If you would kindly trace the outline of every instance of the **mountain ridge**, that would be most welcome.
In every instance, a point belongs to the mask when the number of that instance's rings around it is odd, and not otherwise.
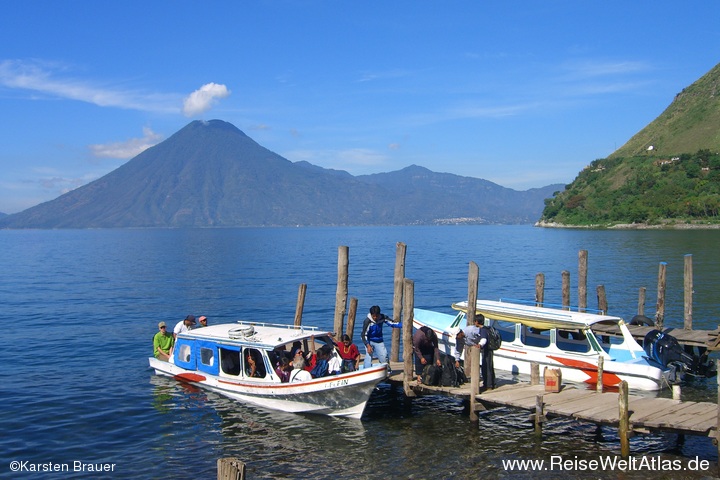
[[[531,223],[539,217],[544,200],[561,186],[555,185],[520,193],[484,180],[432,172],[424,167],[411,166],[399,171],[355,177],[347,172],[322,168],[306,162],[292,162],[260,145],[235,126],[221,120],[191,122],[164,141],[146,150],[105,176],[52,200],[0,219],[0,228],[70,228],[197,227],[330,225],[389,225],[432,224],[454,218],[475,219],[464,221],[482,223]]]

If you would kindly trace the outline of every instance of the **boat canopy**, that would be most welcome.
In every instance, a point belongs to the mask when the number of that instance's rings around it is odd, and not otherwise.
[[[588,330],[593,324],[600,323],[624,324],[624,320],[619,317],[583,312],[575,312],[566,310],[513,303],[508,303],[501,301],[477,300],[476,305],[476,314],[481,314],[490,319],[518,323],[539,329]],[[468,309],[468,301],[463,301],[451,304],[453,309],[467,313]]]

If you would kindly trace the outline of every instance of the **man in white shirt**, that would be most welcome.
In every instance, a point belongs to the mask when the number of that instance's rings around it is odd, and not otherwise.
[[[194,315],[188,315],[185,319],[177,323],[174,328],[173,333],[174,338],[177,339],[177,335],[188,331],[193,328],[196,322]]]

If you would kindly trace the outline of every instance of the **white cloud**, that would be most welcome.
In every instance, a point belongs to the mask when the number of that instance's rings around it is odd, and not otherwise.
[[[184,115],[188,117],[194,116],[208,111],[219,99],[228,97],[231,93],[224,84],[209,83],[204,85],[199,89],[190,94],[184,101],[183,110]]]
[[[69,69],[61,64],[47,62],[15,60],[5,60],[0,63],[0,85],[14,89],[27,90],[57,97],[85,102],[104,107],[112,107],[164,113],[174,113],[178,111],[177,104],[178,96],[174,95],[151,93],[116,87],[99,86],[87,81],[74,78],[68,78],[63,75]]]
[[[94,157],[125,159],[132,158],[147,149],[159,143],[162,139],[162,135],[155,133],[148,127],[143,127],[143,137],[139,138],[134,138],[121,142],[116,142],[104,144],[94,144],[88,146]]]

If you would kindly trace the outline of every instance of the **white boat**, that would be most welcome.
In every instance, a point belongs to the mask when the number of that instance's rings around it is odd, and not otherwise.
[[[475,313],[481,313],[500,333],[503,339],[501,347],[494,352],[494,366],[496,370],[508,371],[514,374],[531,374],[531,363],[539,363],[541,373],[545,367],[561,369],[563,380],[596,385],[598,373],[598,358],[603,357],[603,387],[617,387],[623,379],[631,389],[653,391],[667,384],[671,370],[650,359],[644,350],[631,335],[623,319],[619,317],[520,304],[511,302],[478,300]],[[468,304],[465,300],[451,306],[460,312],[454,315],[419,309],[414,309],[414,324],[416,328],[427,326],[433,329],[441,340],[441,349],[447,354],[452,354],[456,333],[467,324],[466,315]],[[599,338],[592,332],[592,325],[611,323],[619,327],[622,337]]]
[[[178,335],[170,362],[149,358],[150,367],[159,375],[164,375],[214,391],[237,400],[259,406],[291,413],[313,413],[359,419],[376,385],[388,376],[388,364],[378,364],[366,369],[308,380],[283,383],[275,371],[276,357],[284,351],[289,354],[294,342],[301,342],[303,352],[308,352],[312,347],[312,336],[317,348],[332,342],[327,333],[319,333],[316,328],[257,323],[238,322],[234,324],[220,324],[191,330]],[[248,355],[256,359],[258,373],[253,377],[249,376]]]

